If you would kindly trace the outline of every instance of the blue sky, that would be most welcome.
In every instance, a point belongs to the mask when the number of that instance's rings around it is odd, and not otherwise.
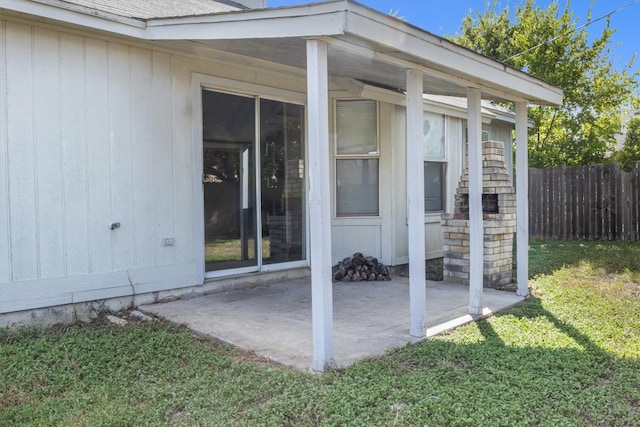
[[[483,11],[486,4],[493,0],[356,0],[362,4],[384,13],[397,12],[397,16],[402,17],[408,22],[437,35],[455,34],[459,30],[462,19],[471,11]],[[610,56],[616,66],[620,67],[631,59],[632,55],[640,51],[640,0],[593,0],[592,15],[592,19],[598,18],[623,6],[633,3],[632,5],[611,15],[611,25],[616,31],[612,37],[612,46],[617,46]],[[579,24],[586,22],[586,17],[592,0],[572,0],[570,4],[575,17],[579,19]],[[267,0],[267,5],[271,7],[310,3],[312,0]],[[601,34],[605,19],[587,27],[588,33],[596,35]],[[498,0],[500,11],[505,5],[513,9],[523,0]],[[537,4],[544,6],[549,4],[551,0],[538,0]],[[634,69],[640,68],[640,58],[636,58]],[[565,0],[558,0],[561,8],[565,5]]]

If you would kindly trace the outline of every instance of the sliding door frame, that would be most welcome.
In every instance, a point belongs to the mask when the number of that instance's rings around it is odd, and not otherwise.
[[[303,260],[269,264],[263,264],[262,255],[262,234],[261,203],[262,199],[260,182],[261,176],[260,141],[260,99],[265,99],[284,102],[299,105],[305,108],[304,156],[305,170],[304,186],[305,190],[305,206],[308,195],[307,178],[308,153],[306,148],[307,142],[307,117],[306,94],[298,92],[196,73],[192,73],[192,102],[193,164],[193,249],[198,283],[203,283],[207,279],[233,276],[241,274],[283,270],[309,266],[309,230],[308,211],[304,210],[305,234],[305,256]],[[246,97],[255,98],[255,152],[254,159],[256,171],[255,175],[256,197],[256,247],[257,266],[244,267],[232,269],[205,272],[204,196],[203,171],[203,119],[202,90],[208,90]]]

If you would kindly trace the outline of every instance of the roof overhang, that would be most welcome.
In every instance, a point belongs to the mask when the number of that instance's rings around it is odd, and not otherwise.
[[[485,99],[524,102],[541,105],[561,105],[563,91],[549,83],[472,51],[391,16],[383,14],[350,0],[339,0],[289,7],[248,10],[226,13],[176,18],[151,19],[144,21],[122,17],[55,0],[3,0],[0,4],[0,13],[19,13],[95,30],[156,43],[172,43],[173,47],[186,43],[256,59],[303,71],[306,67],[306,39],[319,38],[329,43],[329,72],[331,76],[353,79],[402,90],[405,85],[405,70],[411,68],[424,71],[424,93],[466,97],[468,88],[480,89]]]

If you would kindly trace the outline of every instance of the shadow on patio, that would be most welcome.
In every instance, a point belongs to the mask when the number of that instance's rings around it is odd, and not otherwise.
[[[141,310],[186,326],[198,334],[210,336],[302,370],[310,369],[312,360],[311,289],[309,279],[260,286],[249,289],[218,293],[164,303],[142,306]],[[341,368],[367,357],[382,355],[388,351],[421,340],[409,335],[409,280],[399,277],[387,282],[341,282],[333,285],[334,350],[336,365]],[[467,286],[427,281],[427,337],[475,320],[467,312],[469,294]],[[524,299],[510,292],[484,289],[484,316],[516,305]]]

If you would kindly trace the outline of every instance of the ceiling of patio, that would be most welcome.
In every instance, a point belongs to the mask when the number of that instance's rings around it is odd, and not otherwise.
[[[354,79],[389,89],[404,91],[406,83],[405,70],[407,66],[390,64],[389,61],[377,59],[374,50],[361,44],[354,44],[352,40],[344,41],[338,40],[338,45],[329,43],[328,56],[329,76],[334,77],[342,77]],[[199,40],[194,42],[211,48],[244,56],[250,58],[254,58],[296,68],[303,72],[306,68],[306,40],[301,38],[280,38],[276,39],[220,40]],[[424,92],[429,94],[448,95],[466,97],[468,93],[466,87],[443,78],[430,75],[425,73],[424,82]],[[399,53],[392,50],[378,47],[376,53],[394,57],[409,64],[412,58],[408,57],[404,58]]]

